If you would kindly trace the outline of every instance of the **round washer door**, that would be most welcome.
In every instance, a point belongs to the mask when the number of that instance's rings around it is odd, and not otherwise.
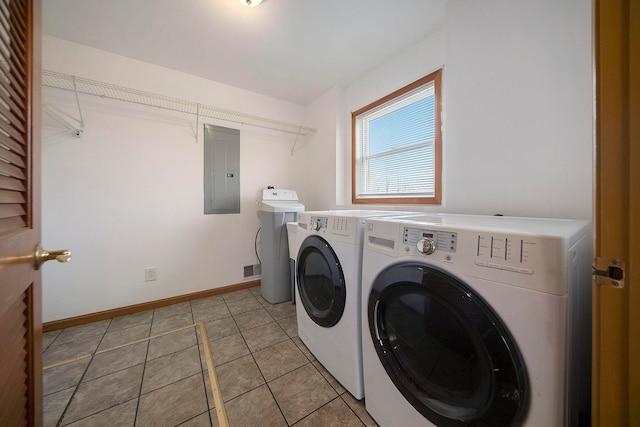
[[[344,311],[345,306],[346,294],[344,275],[337,256],[329,244],[321,237],[313,235],[306,238],[302,243],[298,252],[297,267],[298,288],[301,302],[310,318],[317,324],[324,327],[331,327],[338,323]]]
[[[369,298],[368,313],[370,331],[377,354],[391,380],[412,406],[433,423],[439,426],[475,425],[480,426],[509,426],[517,423],[524,413],[528,396],[526,370],[518,349],[504,324],[486,302],[469,287],[446,272],[418,263],[405,263],[388,267],[375,278]]]

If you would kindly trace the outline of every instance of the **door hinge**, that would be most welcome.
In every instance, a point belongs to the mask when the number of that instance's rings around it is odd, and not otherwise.
[[[593,269],[593,275],[595,279],[595,283],[599,285],[618,288],[624,288],[624,274],[625,264],[623,261],[613,258],[599,257],[594,260]]]

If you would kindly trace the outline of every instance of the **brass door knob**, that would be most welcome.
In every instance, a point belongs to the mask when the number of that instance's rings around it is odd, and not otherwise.
[[[43,250],[39,244],[36,248],[34,255],[34,265],[36,270],[39,270],[41,265],[46,261],[55,260],[59,262],[63,263],[67,262],[71,260],[71,251],[67,249],[63,250],[50,251]]]

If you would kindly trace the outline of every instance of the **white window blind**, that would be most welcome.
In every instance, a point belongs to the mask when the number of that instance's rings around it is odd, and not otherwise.
[[[436,129],[436,97],[434,79],[425,84],[355,116],[355,149],[356,153],[355,190],[357,199],[378,198],[424,198],[434,197],[436,192],[436,162],[435,155]]]

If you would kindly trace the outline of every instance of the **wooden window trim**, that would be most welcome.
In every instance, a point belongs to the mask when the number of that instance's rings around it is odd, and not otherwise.
[[[442,100],[442,68],[432,73],[379,99],[356,111],[352,112],[351,130],[352,148],[351,163],[352,204],[427,204],[434,205],[441,204],[442,198],[442,128],[441,124]],[[390,197],[378,198],[357,198],[356,179],[357,172],[356,167],[357,138],[356,131],[356,117],[363,113],[428,83],[434,81],[435,105],[435,130],[434,153],[434,168],[435,172],[434,185],[434,197],[420,197],[410,198],[404,197],[394,198]]]

